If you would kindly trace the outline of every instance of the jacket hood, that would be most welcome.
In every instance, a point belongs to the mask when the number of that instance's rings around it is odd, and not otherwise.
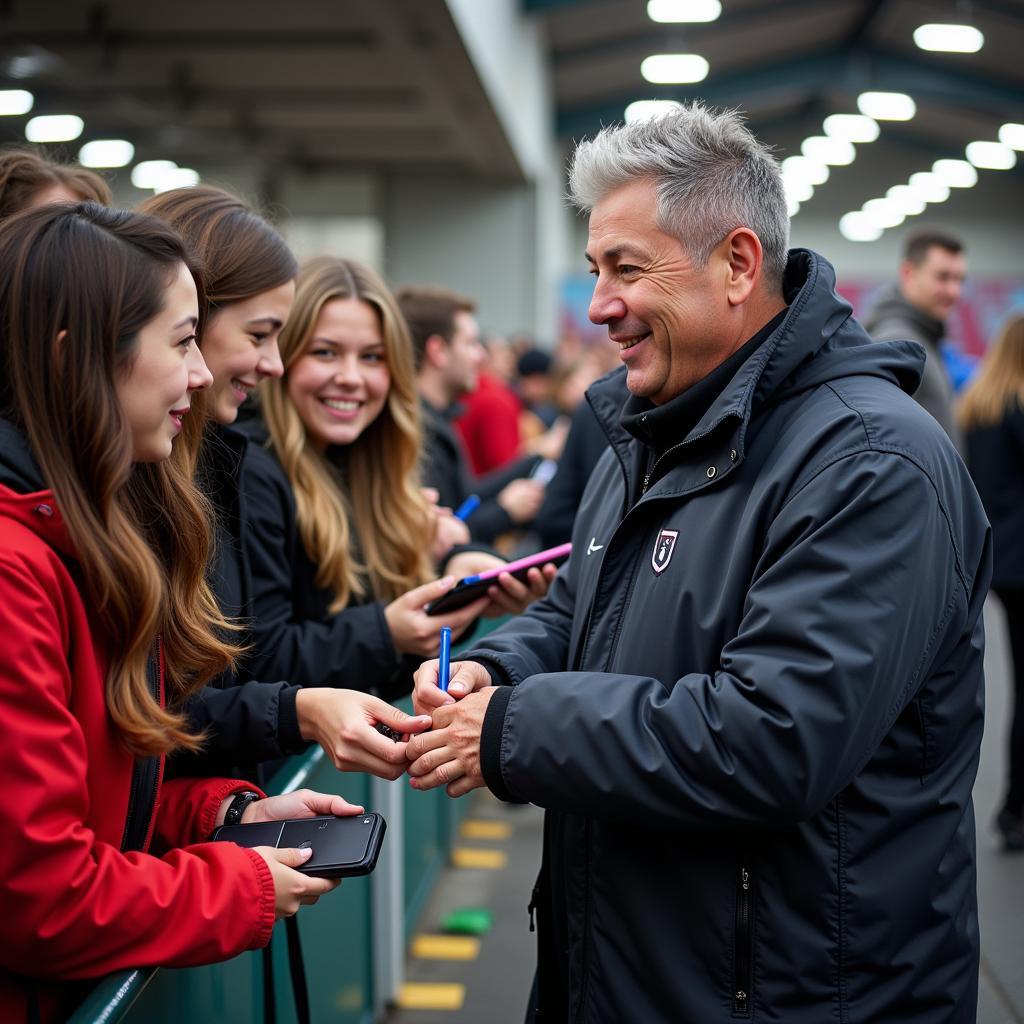
[[[867,315],[864,326],[869,333],[873,334],[889,321],[902,321],[911,327],[914,337],[921,337],[936,347],[945,334],[945,324],[910,303],[896,285],[887,290]]]
[[[811,250],[791,249],[783,285],[788,308],[785,318],[759,349],[745,362],[689,435],[690,439],[707,434],[729,418],[744,425],[759,407],[797,392],[848,376],[867,375],[880,377],[912,395],[920,384],[925,358],[924,348],[914,341],[874,342],[852,315],[852,306],[835,291],[835,271],[829,262]],[[617,422],[625,396],[625,368],[619,368],[593,384],[586,395],[613,443],[628,443],[629,436]]]
[[[48,544],[65,555],[73,555],[73,546],[53,497],[52,491],[46,484],[24,435],[9,421],[0,418],[0,514],[16,521],[41,537]]]

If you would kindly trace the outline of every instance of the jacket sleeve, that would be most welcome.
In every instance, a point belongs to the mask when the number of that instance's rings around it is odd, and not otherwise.
[[[969,585],[950,535],[950,527],[928,476],[900,455],[867,451],[847,456],[823,469],[788,500],[771,525],[746,598],[737,635],[723,648],[717,672],[685,675],[668,689],[660,680],[620,673],[546,672],[524,679],[511,693],[501,727],[499,775],[512,796],[542,805],[616,820],[657,821],[683,827],[765,826],[803,820],[818,812],[862,770],[926,675],[948,630],[957,636],[965,621]]]
[[[242,528],[248,531],[254,617],[249,629],[253,648],[246,663],[251,675],[258,679],[284,679],[301,686],[340,686],[365,692],[399,672],[403,661],[394,647],[381,601],[348,608],[322,621],[296,618],[293,602],[293,566],[299,539],[293,494],[281,468],[268,452],[249,446],[240,481],[246,495],[246,522]]]
[[[285,682],[268,683],[250,681],[221,688],[213,685],[205,686],[188,700],[184,709],[193,731],[205,732],[207,739],[200,754],[175,754],[168,764],[172,775],[211,775],[223,770],[221,766],[230,764],[263,762],[301,753],[309,744],[301,737],[296,709],[296,696],[300,688]]]
[[[217,961],[268,942],[274,919],[274,887],[268,867],[258,855],[225,842],[174,850],[163,857],[124,852],[99,838],[87,824],[89,747],[82,725],[70,709],[75,687],[65,657],[65,623],[61,606],[30,566],[7,556],[0,560],[0,636],[0,702],[8,711],[0,770],[0,830],[6,839],[0,846],[0,908],[5,924],[0,935],[0,963],[5,969],[36,977],[89,978],[120,969],[156,965],[184,966]],[[177,830],[196,833],[205,829],[210,804],[227,784],[223,780],[193,794],[190,811],[179,806]],[[172,792],[167,808],[178,798]]]

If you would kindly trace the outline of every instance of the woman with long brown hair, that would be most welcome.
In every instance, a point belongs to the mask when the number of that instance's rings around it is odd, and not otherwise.
[[[267,943],[273,923],[332,887],[298,873],[301,853],[203,843],[227,816],[252,821],[358,811],[339,798],[306,792],[268,799],[236,779],[163,780],[164,756],[201,745],[179,708],[192,691],[230,665],[237,651],[204,579],[210,539],[204,501],[190,481],[188,459],[170,457],[196,397],[212,380],[194,341],[206,311],[202,282],[179,237],[155,219],[85,204],[55,205],[23,213],[0,224],[0,699],[5,710],[5,736],[0,758],[0,830],[5,838],[0,851],[0,1018],[9,1021],[66,1016],[79,989],[51,982],[89,979],[126,967],[209,963]]]
[[[993,529],[993,588],[1005,608],[1010,637],[1014,682],[1008,749],[1008,774],[1005,798],[996,823],[1007,849],[1024,851],[1024,315],[1019,314],[1008,320],[995,338],[976,375],[964,393],[957,415],[966,436],[969,467]]]
[[[247,623],[254,621],[249,565],[252,557],[249,531],[242,528],[248,514],[238,480],[248,442],[244,434],[232,428],[241,405],[261,381],[280,378],[284,371],[277,342],[291,310],[298,268],[287,245],[271,224],[237,196],[218,188],[202,186],[164,192],[142,203],[140,210],[163,219],[179,232],[202,265],[211,311],[198,343],[213,377],[207,404],[211,415],[199,448],[198,483],[214,507],[219,538],[214,566],[209,574],[221,610]],[[321,743],[338,768],[366,770],[393,779],[404,770],[404,746],[385,739],[372,726],[381,720],[401,734],[428,727],[373,696],[354,689],[310,688],[301,663],[280,662],[272,683],[253,680],[244,656],[235,672],[222,674],[188,704],[189,719],[208,736],[201,759],[178,757],[175,770],[193,772],[238,765],[254,777],[257,765],[302,750],[310,739]],[[335,685],[356,687],[364,683],[365,672],[341,671]]]
[[[100,175],[90,169],[73,164],[64,164],[51,159],[40,150],[24,146],[0,147],[0,221],[25,209],[56,202],[73,202],[89,201],[108,206],[112,203],[112,196],[108,185]]]

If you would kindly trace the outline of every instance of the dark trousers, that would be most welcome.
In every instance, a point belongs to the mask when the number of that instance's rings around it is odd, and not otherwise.
[[[1024,589],[1013,589],[997,588],[995,591],[1006,611],[1010,639],[1013,667],[1012,721],[1009,742],[1009,768],[1008,789],[1004,808],[1019,816],[1024,812]]]

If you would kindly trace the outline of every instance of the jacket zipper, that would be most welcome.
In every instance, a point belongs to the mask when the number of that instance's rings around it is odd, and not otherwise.
[[[733,1016],[749,1017],[751,1012],[753,909],[753,879],[745,856],[738,867],[735,917],[733,997]]]
[[[647,493],[653,476],[658,467],[666,458],[679,449],[707,437],[717,429],[724,419],[720,419],[700,434],[690,437],[666,450],[655,461],[644,477],[641,493],[641,497]]]
[[[129,796],[128,809],[121,844],[121,852],[140,851],[144,850],[155,805],[160,773],[160,757],[155,757],[135,758]],[[156,639],[154,653],[147,663],[147,680],[151,696],[160,703],[160,674],[161,640],[159,634]]]

